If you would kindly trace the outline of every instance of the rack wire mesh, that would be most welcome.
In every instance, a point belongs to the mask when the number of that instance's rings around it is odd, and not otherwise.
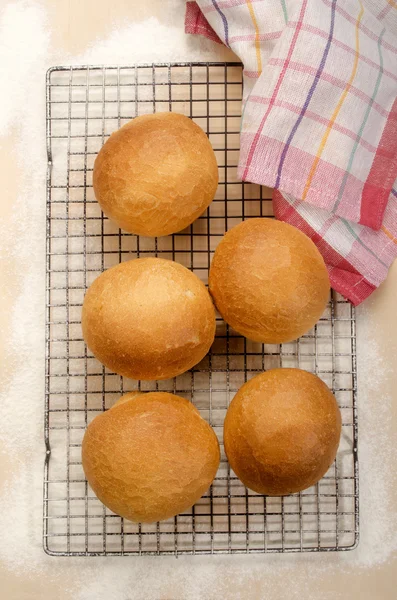
[[[45,435],[46,453],[44,480],[44,550],[51,555],[203,554],[226,553],[326,551],[352,549],[359,542],[355,320],[353,307],[334,292],[320,322],[298,341],[281,345],[261,345],[244,339],[217,317],[216,339],[208,356],[191,371],[172,380],[156,382],[136,382],[114,375],[96,361],[83,342],[80,324],[81,307],[86,288],[106,267],[139,256],[160,256],[182,262],[206,283],[211,257],[223,233],[242,220],[255,216],[272,217],[270,190],[236,180],[242,91],[242,66],[238,63],[183,63],[125,67],[54,67],[47,74],[47,247]],[[81,442],[87,424],[98,414],[110,407],[123,392],[134,390],[169,390],[192,400],[217,433],[222,449],[222,462],[212,488],[192,509],[167,521],[151,525],[131,523],[112,513],[99,502],[86,482],[81,464]],[[92,192],[92,170],[94,158],[109,134],[137,115],[158,111],[177,111],[190,117],[208,133],[218,159],[220,179],[217,195],[206,213],[187,229],[174,235],[155,239],[126,234],[103,216]],[[343,433],[336,461],[317,486],[287,497],[264,497],[246,489],[229,468],[222,445],[222,426],[227,406],[238,388],[248,379],[267,368],[296,366],[318,374],[335,392],[343,417]]]

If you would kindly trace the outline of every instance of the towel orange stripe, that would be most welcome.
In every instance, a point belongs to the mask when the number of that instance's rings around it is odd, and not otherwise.
[[[356,21],[355,34],[356,32],[356,41],[355,46],[356,46],[354,62],[350,78],[344,89],[335,109],[328,124],[326,131],[321,141],[315,158],[311,168],[309,174],[302,196],[302,200],[305,200],[320,159],[335,121],[338,115],[356,75],[359,57],[359,27],[364,11],[364,10],[361,0],[359,0],[360,6],[360,11]]]
[[[394,244],[397,244],[397,238],[394,237],[388,229],[384,226],[381,227],[381,228],[383,232],[387,235],[388,238],[392,240]]]
[[[258,25],[255,14],[252,4],[250,0],[246,0],[247,4],[250,14],[255,30],[255,41],[256,53],[258,69],[259,74],[261,74],[262,70],[262,64],[260,47],[259,30]]]

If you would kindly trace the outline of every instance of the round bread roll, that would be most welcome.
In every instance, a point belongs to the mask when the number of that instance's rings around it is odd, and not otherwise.
[[[214,198],[218,183],[218,167],[213,149],[203,130],[186,116],[175,113],[159,113],[137,117],[112,134],[100,151],[95,161],[93,173],[93,184],[95,195],[104,213],[126,231],[145,236],[164,236],[184,229],[202,214]]]
[[[191,403],[183,398],[169,393],[153,392],[144,394],[127,394],[108,411],[94,418],[86,430],[82,444],[82,463],[87,480],[98,498],[112,511],[134,522],[154,522],[170,518],[192,506],[209,488],[216,474],[220,460],[219,442],[213,430]]]
[[[141,258],[118,264],[101,274],[88,289],[84,300],[82,312],[82,328],[84,340],[97,359],[114,372],[133,379],[168,379],[183,373],[198,363],[207,353],[214,339],[216,323],[214,307],[206,287],[190,270],[175,262],[158,258]]]
[[[254,341],[264,343],[282,343],[296,339],[308,331],[320,318],[328,301],[330,285],[327,271],[323,258],[312,241],[303,233],[288,224],[270,218],[255,218],[243,222],[228,231],[216,249],[211,265],[209,277],[209,289],[217,308],[224,320],[239,333]]]
[[[243,385],[233,399],[228,410],[224,424],[224,441],[226,454],[232,468],[245,486],[259,493],[269,495],[285,495],[301,491],[315,484],[326,472],[335,458],[341,434],[341,415],[335,398],[324,382],[315,375],[299,369],[280,368],[267,371],[255,377]]]

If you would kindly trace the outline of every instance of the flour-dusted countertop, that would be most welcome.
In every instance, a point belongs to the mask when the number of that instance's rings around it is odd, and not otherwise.
[[[4,265],[0,275],[1,303],[1,379],[0,480],[0,582],[5,600],[187,600],[284,598],[385,600],[395,598],[397,555],[397,486],[394,480],[397,432],[397,392],[394,386],[397,350],[397,325],[395,321],[395,299],[397,292],[397,264],[393,267],[386,283],[357,312],[358,384],[360,475],[360,543],[357,550],[345,553],[288,555],[210,556],[199,557],[51,558],[42,551],[42,478],[44,457],[43,428],[44,377],[45,169],[45,70],[55,64],[131,64],[138,62],[236,59],[224,47],[183,34],[184,0],[149,0],[143,4],[127,0],[67,0],[1,1],[0,6],[0,48],[2,81],[7,83],[0,100],[0,165],[1,197],[0,254]]]

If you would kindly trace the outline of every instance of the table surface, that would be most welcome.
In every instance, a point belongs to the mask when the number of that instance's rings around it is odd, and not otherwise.
[[[11,437],[17,428],[9,413],[5,413],[6,431],[0,438],[0,531],[14,530],[0,539],[0,585],[4,600],[74,600],[78,599],[145,600],[176,600],[224,598],[254,600],[266,597],[277,598],[388,600],[395,598],[397,557],[397,487],[387,480],[387,468],[393,472],[397,434],[397,391],[393,383],[397,355],[395,309],[397,286],[397,263],[392,267],[387,281],[357,311],[361,509],[361,543],[353,552],[325,554],[195,557],[55,558],[46,556],[42,550],[41,539],[42,528],[41,481],[44,452],[42,424],[44,377],[43,337],[34,333],[43,329],[44,302],[45,170],[44,123],[44,77],[46,68],[55,64],[115,62],[121,64],[167,60],[235,60],[235,56],[222,46],[182,36],[184,0],[148,0],[142,3],[129,0],[40,0],[22,3],[0,0],[0,55],[2,30],[15,26],[15,35],[9,37],[16,50],[29,42],[29,27],[36,27],[38,40],[50,35],[40,49],[38,41],[31,53],[22,50],[15,81],[10,79],[10,93],[19,91],[24,69],[36,69],[40,84],[26,85],[27,120],[31,114],[37,123],[24,125],[28,131],[38,130],[37,151],[43,158],[42,174],[29,173],[29,163],[20,158],[35,151],[30,142],[25,149],[20,145],[25,130],[15,121],[0,140],[0,188],[3,192],[0,204],[0,252],[4,266],[0,274],[1,303],[0,320],[0,361],[5,399],[16,403],[29,385],[29,418],[35,418],[39,426],[26,430],[27,443],[14,446]],[[20,364],[27,349],[15,343],[15,323],[25,319],[19,297],[30,283],[29,275],[44,285],[32,285],[31,309],[32,331],[26,330],[26,344],[32,360],[26,366]],[[28,192],[37,203],[37,211],[19,213],[20,200]],[[25,244],[37,257],[11,250],[15,240],[19,249]],[[145,28],[155,36],[145,41]],[[26,510],[26,499],[30,494],[31,503]],[[375,489],[385,491],[378,499]],[[7,418],[10,424],[10,434],[7,439]],[[373,438],[379,436],[379,450]],[[10,106],[5,98],[6,114]]]

